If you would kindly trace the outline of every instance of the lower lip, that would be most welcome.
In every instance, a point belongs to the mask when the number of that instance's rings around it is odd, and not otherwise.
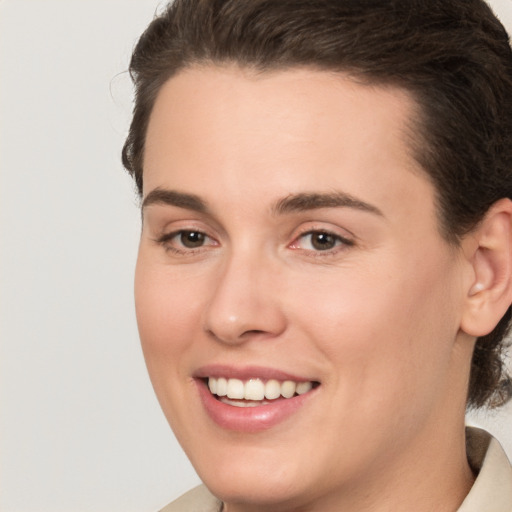
[[[257,432],[267,430],[282,422],[300,410],[309,399],[315,393],[315,389],[305,394],[292,397],[288,399],[279,399],[272,403],[264,405],[252,407],[238,407],[226,404],[220,401],[212,395],[204,381],[197,379],[197,383],[201,400],[206,411],[212,420],[218,425],[224,429],[244,432]]]

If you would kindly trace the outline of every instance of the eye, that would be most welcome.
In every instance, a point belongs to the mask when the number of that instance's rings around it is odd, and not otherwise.
[[[182,231],[176,236],[179,240],[180,244],[187,248],[195,248],[200,247],[204,244],[207,237],[205,234],[197,231]]]
[[[206,246],[212,246],[217,245],[216,241],[201,231],[195,230],[181,230],[162,235],[157,241],[157,242],[165,247],[165,249],[176,253],[186,253],[195,249],[199,249]]]
[[[343,245],[348,246],[354,245],[352,241],[333,233],[320,230],[313,230],[305,233],[300,236],[292,243],[291,248],[317,252],[320,251],[331,251],[336,248]]]

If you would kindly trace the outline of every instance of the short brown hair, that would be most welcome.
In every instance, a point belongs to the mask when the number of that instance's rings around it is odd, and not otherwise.
[[[132,122],[122,155],[124,165],[134,178],[140,194],[142,193],[144,144],[149,118],[157,95],[162,85],[181,69],[194,65],[231,63],[264,71],[298,66],[344,72],[366,83],[397,86],[408,91],[416,99],[419,109],[413,146],[415,156],[434,185],[441,233],[450,243],[457,243],[480,222],[492,204],[503,197],[512,198],[512,55],[508,35],[484,0],[176,0],[149,24],[133,52],[130,71],[135,87],[135,104]],[[467,406],[502,405],[512,396],[512,385],[504,364],[505,340],[512,314],[510,307],[493,332],[478,339],[473,356]]]

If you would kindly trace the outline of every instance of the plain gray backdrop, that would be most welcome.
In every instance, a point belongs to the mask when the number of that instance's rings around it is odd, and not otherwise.
[[[0,0],[0,387],[0,511],[5,512],[152,512],[200,481],[173,437],[154,397],[143,362],[134,315],[132,283],[140,223],[134,187],[120,164],[120,153],[131,113],[131,85],[126,70],[133,45],[162,2],[145,0]],[[512,405],[498,413],[480,414],[469,419],[495,433],[512,456]],[[491,3],[506,25],[512,30],[512,0],[495,0]]]

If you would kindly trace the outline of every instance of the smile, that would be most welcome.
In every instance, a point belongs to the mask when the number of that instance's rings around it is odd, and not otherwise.
[[[234,378],[214,377],[210,377],[207,379],[209,391],[224,403],[238,407],[252,407],[266,405],[280,398],[288,399],[298,395],[302,395],[308,392],[314,387],[314,383],[310,381],[297,382],[290,380],[281,381],[273,379],[267,380],[265,383],[262,379],[256,378],[252,378],[244,380]]]
[[[295,375],[273,368],[254,366],[238,367],[214,364],[199,368],[193,376],[204,411],[215,424],[225,430],[252,433],[261,432],[277,426],[292,416],[303,415],[309,404],[317,402],[322,382],[310,377]]]

